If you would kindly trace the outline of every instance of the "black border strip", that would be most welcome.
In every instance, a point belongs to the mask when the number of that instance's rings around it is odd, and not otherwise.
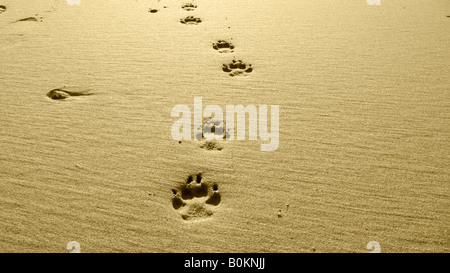
[[[394,266],[400,268],[404,271],[410,269],[417,269],[424,264],[429,272],[432,267],[441,265],[445,267],[449,254],[388,254],[384,253],[342,254],[325,254],[313,253],[309,254],[249,253],[230,253],[220,254],[214,253],[172,254],[166,253],[144,254],[109,254],[66,253],[62,254],[0,254],[0,258],[4,266],[10,265],[16,270],[26,266],[33,270],[56,266],[61,269],[100,270],[100,271],[124,269],[128,272],[134,269],[145,272],[267,272],[297,272],[325,270],[348,269],[355,269],[361,272],[369,270],[376,270],[383,271]],[[217,261],[214,269],[211,261]],[[192,260],[195,264],[192,267]]]

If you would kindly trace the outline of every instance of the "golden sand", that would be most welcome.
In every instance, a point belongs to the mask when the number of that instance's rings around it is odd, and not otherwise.
[[[171,0],[81,0],[81,5],[69,5],[67,0],[0,0],[0,252],[68,252],[66,245],[78,241],[83,252],[366,252],[368,242],[379,242],[382,252],[449,252],[450,111],[450,5],[448,0],[382,0],[380,6],[369,6],[365,0],[347,1],[196,0],[191,2]],[[201,96],[205,105],[279,105],[279,148],[272,152],[260,152],[261,141],[175,141],[170,134],[172,124],[171,109],[180,104],[192,107],[195,96]]]

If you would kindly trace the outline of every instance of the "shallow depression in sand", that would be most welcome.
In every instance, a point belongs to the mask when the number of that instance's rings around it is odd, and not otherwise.
[[[173,196],[172,199],[172,205],[174,209],[178,211],[184,220],[197,220],[211,217],[214,213],[213,208],[221,203],[221,196],[219,192],[218,185],[215,183],[211,183],[205,182],[202,173],[198,173],[193,175],[189,175],[185,182],[176,189],[172,189]]]
[[[244,62],[241,60],[233,60],[233,61],[227,64],[223,64],[222,69],[224,72],[228,73],[231,77],[240,76],[246,76],[251,73],[253,72],[253,66]]]
[[[224,40],[220,40],[214,43],[213,44],[213,49],[217,50],[220,53],[230,53],[234,52],[234,50],[235,46],[230,42],[228,42]]]
[[[191,25],[196,25],[202,22],[202,20],[200,18],[192,16],[187,16],[186,18],[180,19],[180,21],[182,24]]]
[[[66,99],[70,97],[85,96],[89,96],[94,94],[87,90],[81,90],[66,88],[57,88],[52,90],[47,93],[47,97],[48,97],[53,100],[62,100]]]

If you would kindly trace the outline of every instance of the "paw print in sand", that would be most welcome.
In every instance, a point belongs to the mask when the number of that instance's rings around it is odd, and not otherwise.
[[[186,3],[182,5],[182,9],[186,10],[187,11],[192,11],[196,9],[197,7],[197,6],[191,3]]]
[[[176,189],[172,189],[173,196],[172,199],[172,207],[179,212],[183,220],[189,221],[190,220],[195,220],[206,219],[212,216],[214,212],[214,208],[220,204],[221,200],[221,196],[218,189],[218,185],[215,183],[209,183],[203,178],[202,173],[197,173],[197,174],[188,176],[185,182]]]
[[[233,60],[231,63],[227,64],[223,64],[222,69],[224,72],[228,73],[231,77],[238,76],[246,76],[253,71],[253,68],[251,64],[247,64],[245,63],[241,60]]]
[[[225,129],[225,125],[223,120],[216,118],[209,117],[207,118],[203,118],[202,124],[203,130],[201,126],[198,129],[199,132],[195,135],[195,139],[202,140],[202,145],[201,143],[200,148],[211,151],[211,150],[215,150],[220,151],[224,148],[221,143],[221,141],[227,139],[229,136],[229,129]]]
[[[220,53],[230,53],[234,52],[234,48],[235,48],[233,44],[225,41],[224,40],[220,40],[215,43],[213,43],[213,48],[219,52]]]
[[[201,19],[193,16],[189,16],[183,19],[180,19],[180,21],[182,24],[191,25],[196,25],[202,22]]]

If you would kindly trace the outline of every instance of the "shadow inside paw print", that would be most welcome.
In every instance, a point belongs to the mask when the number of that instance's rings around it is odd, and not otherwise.
[[[172,189],[173,196],[172,203],[173,208],[181,214],[182,219],[188,220],[204,219],[213,216],[213,208],[221,203],[221,196],[219,192],[217,184],[205,182],[201,173],[197,173],[196,175],[190,175],[182,185],[177,189]]]
[[[213,43],[213,48],[216,50],[220,53],[230,53],[234,52],[234,48],[235,48],[233,44],[222,40],[217,41],[219,42]]]
[[[2,5],[0,5],[0,14],[6,11],[6,6]]]
[[[196,25],[202,22],[201,19],[193,16],[189,16],[183,19],[180,19],[180,22],[183,24],[192,25]]]
[[[222,69],[224,72],[229,73],[229,75],[233,77],[236,76],[246,76],[253,71],[253,68],[251,64],[247,64],[245,63],[241,60],[233,60],[231,63],[227,64],[223,64]]]
[[[157,9],[149,8],[148,11],[150,13],[156,13],[160,10]]]
[[[182,9],[186,10],[187,11],[192,11],[196,9],[197,7],[198,6],[191,3],[186,3],[182,5]]]

